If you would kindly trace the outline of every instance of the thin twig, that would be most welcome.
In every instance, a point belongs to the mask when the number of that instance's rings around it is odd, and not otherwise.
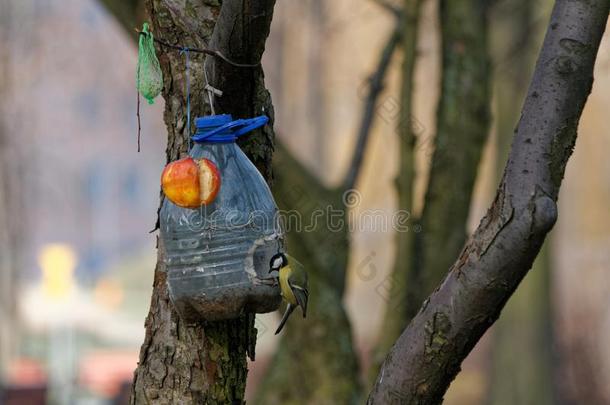
[[[402,14],[402,12],[401,8],[395,5],[391,2],[386,0],[372,0],[373,4],[374,3],[393,14],[395,17],[399,18]]]
[[[193,48],[186,46],[174,45],[167,42],[159,38],[153,37],[154,41],[159,44],[165,47],[180,51],[188,48],[189,52],[201,53],[217,57],[222,60],[231,65],[237,67],[251,68],[260,66],[262,63],[250,64],[238,63],[231,60],[224,56],[220,51],[202,48]],[[144,32],[137,29],[136,28],[136,32],[140,35],[148,35]]]
[[[343,184],[343,189],[348,190],[354,188],[362,165],[365,150],[375,116],[376,101],[384,86],[384,79],[389,65],[395,50],[399,45],[401,37],[401,25],[398,21],[381,54],[375,73],[371,75],[368,81],[368,88],[369,92],[364,104],[361,122],[355,147],[350,165]]]
[[[137,151],[140,152],[140,147],[141,131],[141,127],[140,106],[140,94],[138,90],[137,92],[137,123],[138,127],[137,134]]]

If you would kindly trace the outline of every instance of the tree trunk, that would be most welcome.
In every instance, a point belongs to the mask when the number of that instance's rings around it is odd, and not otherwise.
[[[4,376],[11,358],[17,353],[19,326],[17,307],[18,273],[24,269],[24,249],[29,223],[25,208],[26,204],[25,198],[27,191],[23,184],[24,173],[27,173],[27,165],[24,158],[23,139],[15,136],[10,131],[21,127],[5,118],[16,116],[10,112],[13,89],[12,83],[15,79],[12,68],[16,65],[10,58],[10,52],[18,32],[17,28],[12,22],[20,5],[12,0],[0,0],[0,61],[0,228],[0,326],[0,382]]]
[[[294,229],[295,223],[289,223],[290,213],[297,213],[303,220],[302,226],[312,226],[311,220],[316,214],[330,208],[338,214],[335,220],[346,221],[346,210],[339,192],[325,189],[312,174],[280,146],[274,164],[276,175],[276,199],[281,209],[288,214],[286,222],[291,227],[288,233],[288,251],[303,264],[308,271],[311,295],[306,319],[291,319],[284,329],[279,346],[268,371],[259,389],[255,403],[263,405],[284,404],[356,404],[359,398],[360,390],[357,357],[353,347],[350,324],[342,302],[349,247],[346,225],[334,232],[328,230],[326,218],[319,219],[317,225],[309,229]],[[301,315],[298,310],[292,318],[297,318]]]
[[[401,81],[400,114],[397,129],[399,140],[399,169],[396,181],[396,186],[398,197],[397,209],[405,215],[404,221],[412,225],[416,224],[413,217],[413,187],[415,174],[414,149],[416,141],[412,123],[413,109],[412,100],[413,96],[414,76],[416,61],[421,0],[404,0],[402,11],[404,15],[401,30],[401,40],[403,55],[401,74]],[[396,232],[396,255],[390,279],[390,292],[387,298],[385,312],[377,346],[373,353],[371,369],[369,373],[372,381],[376,377],[380,367],[389,350],[397,339],[408,322],[407,307],[406,303],[409,298],[407,277],[413,270],[414,229],[411,225],[407,232]]]
[[[374,355],[372,373],[376,376],[383,359],[421,304],[425,296],[430,293],[460,249],[464,241],[472,191],[489,122],[489,63],[487,53],[487,24],[485,8],[473,0],[441,2],[442,54],[442,83],[438,109],[436,148],[432,161],[429,185],[421,222],[413,217],[414,146],[415,142],[412,125],[412,92],[417,40],[417,21],[419,17],[420,1],[405,0],[403,8],[406,15],[403,37],[404,58],[402,76],[401,114],[399,123],[400,145],[400,163],[397,181],[399,210],[411,213],[409,232],[398,232],[396,255],[391,280],[391,290],[387,304],[379,345]],[[415,233],[415,227],[423,226],[422,233]]]
[[[441,0],[440,5],[440,20],[442,44],[442,69],[441,90],[437,115],[437,132],[431,164],[428,184],[421,221],[421,232],[416,235],[414,254],[416,258],[415,269],[410,272],[407,284],[409,295],[406,305],[408,320],[414,316],[424,300],[442,279],[447,269],[458,254],[466,239],[466,229],[472,194],[483,147],[488,134],[490,119],[489,107],[490,101],[490,64],[487,48],[487,5],[479,0]]]
[[[511,298],[493,332],[492,365],[489,398],[488,403],[492,405],[508,405],[515,404],[546,405],[555,404],[553,388],[553,347],[550,298],[550,267],[547,243],[546,243],[520,287]]]
[[[180,319],[169,300],[163,258],[163,247],[159,245],[150,310],[146,322],[146,337],[141,349],[139,363],[134,376],[131,403],[231,404],[243,403],[247,370],[246,355],[254,356],[256,330],[253,326],[254,316],[250,314],[229,321],[188,324]],[[243,63],[256,63],[260,61],[272,16],[274,0],[224,0],[222,6],[216,1],[187,1],[178,3],[168,0],[147,0],[146,7],[151,19],[154,34],[172,44],[200,48],[208,47],[222,52],[229,59]],[[264,86],[262,68],[237,68],[208,56],[209,79],[212,85],[225,93],[216,103],[216,113],[231,113],[237,118],[259,114],[263,111],[270,116],[270,125],[252,134],[241,144],[244,150],[268,180],[271,176],[271,157],[274,135],[272,131],[273,111],[269,94]],[[163,95],[166,102],[164,117],[168,132],[167,158],[169,162],[186,154],[190,129],[186,127],[185,58],[179,51],[159,47],[158,52],[164,77]],[[204,59],[201,54],[190,53],[191,116],[203,115],[211,111],[204,101]]]
[[[303,322],[294,322],[287,326],[271,366],[258,393],[256,403],[263,405],[312,403],[317,404],[352,404],[359,403],[361,391],[357,357],[353,346],[351,328],[342,302],[349,253],[348,212],[359,203],[359,195],[352,190],[357,181],[366,148],[368,136],[375,117],[376,99],[383,89],[384,77],[399,41],[400,33],[396,29],[381,52],[377,68],[369,81],[368,95],[364,104],[360,125],[350,166],[340,187],[333,189],[326,188],[283,148],[279,147],[274,166],[277,177],[276,198],[281,208],[290,215],[297,213],[307,228],[302,230],[292,229],[288,234],[288,250],[305,265],[310,275],[311,304],[308,310],[308,318]]]
[[[557,0],[517,128],[508,162],[494,202],[444,280],[424,303],[421,309],[400,337],[386,359],[368,402],[372,404],[402,403],[407,404],[439,404],[450,383],[459,371],[461,363],[483,334],[498,317],[506,302],[530,268],[557,216],[556,201],[567,162],[575,143],[578,123],[593,82],[593,68],[610,9],[608,0]]]
[[[1,175],[0,180],[0,325],[3,325],[0,329],[0,381],[4,379],[12,349],[14,338],[13,333],[15,321],[16,298],[13,293],[15,286],[12,255],[10,247],[11,243],[10,222],[11,214],[10,187],[9,183],[11,170],[10,165],[9,143],[10,141],[4,119],[7,115],[5,109],[5,100],[10,99],[6,91],[10,80],[8,71],[9,57],[8,49],[9,39],[9,33],[10,3],[5,0],[1,0],[0,5],[3,11],[0,15],[0,171]]]
[[[334,156],[328,156],[328,147],[330,143],[327,136],[328,121],[326,104],[327,100],[325,96],[326,73],[325,58],[326,44],[325,37],[327,12],[325,8],[326,0],[311,0],[307,2],[309,28],[309,39],[308,76],[307,108],[311,129],[311,135],[314,139],[314,147],[316,174],[321,178],[328,170],[328,158]]]

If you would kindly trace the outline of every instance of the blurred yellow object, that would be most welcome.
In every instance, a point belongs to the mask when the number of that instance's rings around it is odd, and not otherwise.
[[[38,260],[43,276],[42,285],[44,293],[49,297],[57,300],[67,297],[70,293],[74,285],[74,279],[73,275],[77,264],[77,256],[73,247],[67,244],[55,243],[42,246],[38,256]]]

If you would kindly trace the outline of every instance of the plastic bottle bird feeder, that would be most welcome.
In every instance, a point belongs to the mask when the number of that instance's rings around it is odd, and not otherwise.
[[[216,115],[196,119],[197,134],[192,138],[195,142],[188,158],[168,164],[161,177],[166,196],[160,212],[160,230],[165,252],[165,261],[170,298],[182,317],[188,321],[232,319],[245,312],[265,313],[278,309],[281,299],[280,292],[276,282],[268,275],[271,257],[283,249],[283,234],[278,224],[278,210],[267,183],[255,167],[235,143],[236,138],[266,123],[267,117],[233,121],[231,115]]]

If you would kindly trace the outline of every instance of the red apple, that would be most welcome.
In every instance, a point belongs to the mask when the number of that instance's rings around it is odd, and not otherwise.
[[[175,204],[181,207],[188,208],[197,208],[204,204],[209,204],[214,200],[219,191],[221,182],[219,172],[215,164],[211,161],[207,159],[195,159],[187,157],[168,164],[163,171],[161,178],[162,189],[167,198]]]

